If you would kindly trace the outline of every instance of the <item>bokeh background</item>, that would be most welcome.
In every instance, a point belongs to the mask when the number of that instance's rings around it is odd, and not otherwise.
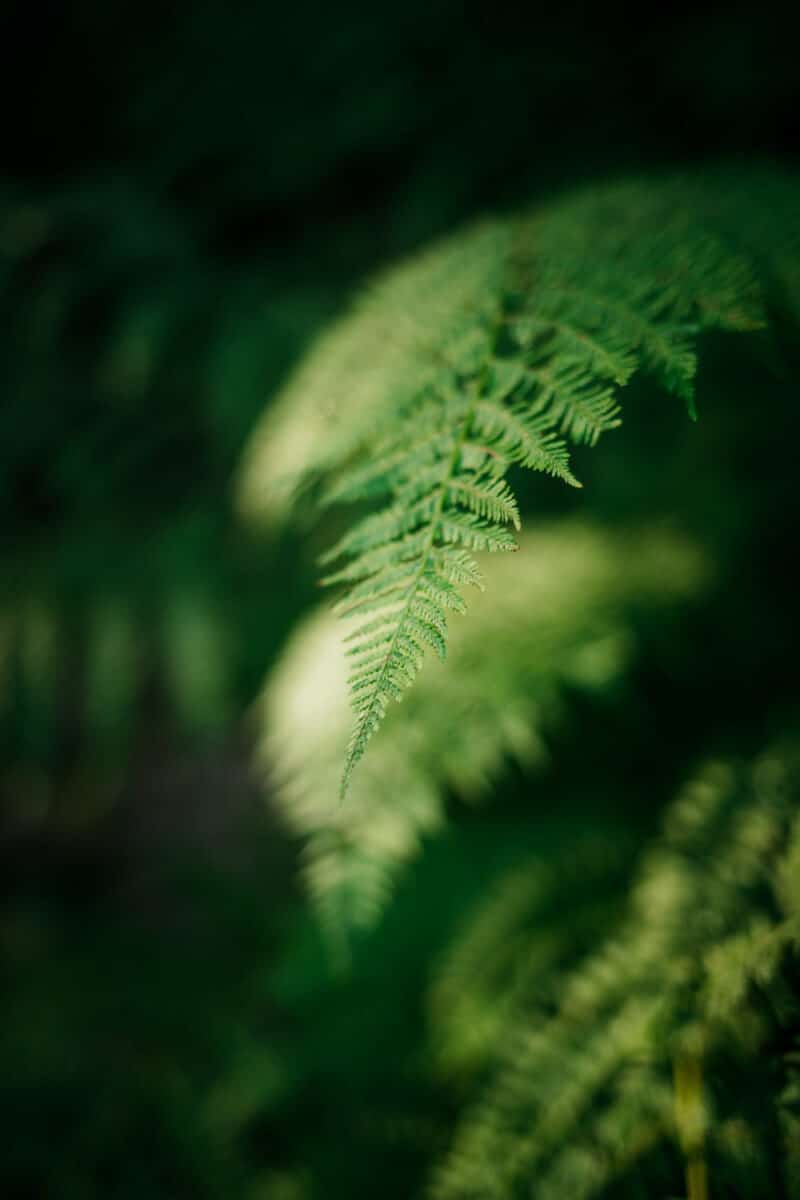
[[[712,340],[699,383],[701,422],[690,427],[677,404],[628,401],[625,430],[581,463],[582,494],[535,493],[544,512],[584,514],[605,523],[668,515],[714,553],[717,584],[675,624],[641,614],[635,659],[624,687],[570,697],[568,714],[547,734],[558,773],[538,778],[539,809],[524,769],[510,765],[486,806],[455,811],[449,835],[430,841],[380,923],[359,945],[349,975],[334,973],[297,876],[299,845],[270,799],[269,775],[253,764],[254,700],[294,625],[316,601],[314,536],[299,524],[268,536],[241,519],[235,503],[237,469],[252,429],[292,365],[367,274],[474,216],[533,202],[567,185],[670,165],[765,158],[796,164],[800,123],[796,53],[800,18],[750,4],[552,5],[297,3],[6,2],[0,9],[0,756],[0,1194],[9,1199],[304,1200],[414,1195],[451,1130],[460,1088],[427,1070],[425,989],[432,962],[481,886],[523,847],[548,846],[597,823],[624,852],[609,888],[704,745],[754,752],[796,702],[797,656],[787,557],[796,535],[797,406],[789,379]]]

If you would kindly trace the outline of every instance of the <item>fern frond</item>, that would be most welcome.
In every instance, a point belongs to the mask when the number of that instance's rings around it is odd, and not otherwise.
[[[602,336],[594,333],[591,320],[578,323],[574,316],[576,304],[567,302],[565,297],[552,293],[547,298],[548,304],[540,304],[538,312],[523,313],[507,318],[508,324],[513,328],[516,339],[522,347],[533,344],[543,337],[559,336],[567,346],[571,345],[573,354],[587,359],[594,373],[602,377],[607,377],[620,386],[627,382],[636,369],[636,357],[631,353],[629,336],[620,334],[610,339],[607,330]]]
[[[331,485],[337,472],[366,447],[374,460],[376,443],[425,389],[450,387],[454,375],[479,367],[484,322],[489,316],[508,331],[515,357],[528,352],[533,343],[549,342],[554,358],[581,362],[591,373],[623,386],[642,365],[681,388],[690,387],[693,365],[685,350],[696,329],[711,328],[746,331],[764,325],[762,284],[776,301],[775,283],[797,317],[800,313],[800,238],[797,179],[791,172],[752,167],[747,170],[725,169],[599,186],[559,198],[534,214],[506,222],[487,222],[453,236],[374,282],[355,306],[320,339],[267,412],[249,447],[241,474],[240,501],[247,512],[275,521],[284,519],[298,496],[319,480]]]
[[[471,552],[447,545],[438,552],[440,569],[422,574],[411,597],[406,565],[390,570],[403,573],[378,601],[356,601],[346,624],[324,611],[300,627],[268,684],[263,701],[264,759],[287,822],[305,840],[304,875],[332,942],[347,942],[356,930],[377,921],[395,880],[418,849],[421,839],[442,824],[447,791],[467,796],[482,792],[509,756],[531,763],[543,757],[542,727],[560,711],[557,701],[565,686],[593,689],[618,677],[629,658],[632,636],[626,613],[644,598],[659,607],[698,593],[709,571],[693,546],[657,530],[617,537],[570,522],[561,522],[522,537],[520,554],[497,557],[494,592],[474,595],[469,621],[449,621],[465,609],[460,587],[478,581]],[[359,673],[359,696],[366,696],[392,644],[394,668],[384,676],[397,688],[418,669],[426,650],[441,651],[446,631],[449,635],[447,668],[423,671],[404,705],[389,705],[385,730],[353,779],[345,806],[336,803],[336,787],[348,739],[348,663]]]
[[[367,499],[389,494],[394,490],[402,494],[417,488],[419,478],[439,482],[441,471],[441,459],[450,444],[449,433],[435,427],[425,436],[416,438],[409,444],[397,446],[393,440],[386,448],[380,444],[368,462],[350,470],[331,485],[323,497],[326,504]]]
[[[285,518],[298,499],[319,483],[330,485],[334,473],[360,451],[385,440],[387,410],[393,417],[411,407],[421,393],[440,384],[446,386],[451,377],[450,361],[479,361],[484,350],[474,316],[495,305],[511,234],[502,223],[488,221],[473,227],[467,240],[459,233],[409,259],[401,266],[368,284],[360,298],[316,343],[258,427],[247,450],[241,476],[240,505],[247,514],[272,520]]]
[[[273,490],[262,506],[284,509],[289,494],[317,484],[327,501],[380,500],[385,507],[362,520],[325,557],[351,559],[326,581],[353,586],[342,607],[374,612],[391,600],[395,637],[387,643],[386,660],[366,682],[360,677],[355,729],[346,758],[344,787],[394,698],[400,700],[412,676],[402,667],[400,646],[409,638],[417,651],[431,645],[409,621],[426,577],[441,578],[458,588],[480,580],[476,554],[514,549],[507,525],[519,527],[520,513],[508,472],[514,465],[541,471],[574,486],[567,443],[593,444],[620,424],[619,390],[640,370],[681,399],[694,416],[698,337],[706,329],[748,331],[764,325],[764,298],[777,276],[788,288],[800,268],[780,262],[778,248],[800,257],[798,182],[775,175],[765,193],[781,199],[782,237],[770,242],[769,219],[752,185],[731,188],[730,176],[715,175],[610,184],[562,198],[532,214],[475,227],[418,256],[372,285],[351,314],[319,345],[289,385],[256,441],[245,471],[245,496],[251,507],[260,488]]]
[[[496,526],[506,523],[512,524],[518,530],[520,526],[519,512],[516,499],[504,479],[475,477],[474,479],[465,476],[448,483],[446,490],[446,505],[456,508],[460,505],[470,510],[472,514],[489,522]]]
[[[788,955],[796,952],[800,914],[794,889],[785,892],[786,873],[796,864],[798,825],[795,808],[800,760],[792,743],[772,749],[753,764],[711,763],[696,776],[667,813],[661,834],[642,861],[623,921],[609,942],[566,970],[556,962],[509,994],[501,1021],[505,1051],[493,1081],[466,1114],[448,1156],[432,1182],[431,1195],[439,1200],[509,1200],[534,1183],[537,1197],[565,1195],[596,1196],[654,1145],[676,1139],[692,1154],[709,1135],[699,1079],[700,1056],[711,1060],[744,1038],[757,1048],[763,1026],[757,1015],[766,992],[773,1010],[794,1011],[781,972]],[[691,1064],[693,1098],[670,1097],[671,1059],[678,1064]],[[480,909],[448,961],[459,963],[486,923],[485,909]],[[446,1033],[464,1000],[452,1008],[434,1002],[430,1014]],[[548,877],[539,866],[531,875],[541,904]],[[541,961],[539,929],[528,933],[534,959]],[[481,990],[461,973],[462,991],[481,998]],[[555,892],[558,868],[551,868],[550,892]],[[491,1009],[497,998],[488,992],[482,1002]],[[446,975],[438,980],[434,997],[448,983]],[[518,933],[514,956],[524,961]],[[730,1153],[719,1138],[716,1154]]]
[[[532,414],[522,405],[512,407],[487,401],[476,404],[474,427],[487,445],[487,454],[494,453],[501,459],[552,475],[575,487],[581,487],[569,468],[569,453],[565,442],[552,432],[549,419]]]
[[[616,402],[613,389],[597,379],[583,364],[572,362],[563,364],[550,362],[545,364],[525,365],[524,371],[533,388],[528,400],[532,414],[543,414],[549,425],[554,425],[574,440],[594,445],[602,434],[620,426],[619,407]]]
[[[437,1067],[446,1078],[464,1078],[487,1067],[532,996],[542,995],[543,985],[559,973],[564,947],[561,924],[568,920],[572,942],[576,940],[576,927],[584,937],[601,928],[606,909],[600,898],[631,850],[625,835],[602,839],[594,832],[570,836],[568,860],[543,861],[537,857],[526,857],[522,864],[504,872],[483,898],[477,909],[436,964],[429,999],[430,1022],[433,1033],[433,1056]]]

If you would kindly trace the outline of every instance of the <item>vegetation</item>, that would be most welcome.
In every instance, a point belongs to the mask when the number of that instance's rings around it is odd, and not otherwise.
[[[605,690],[627,667],[637,604],[656,614],[708,584],[702,553],[652,527],[612,540],[564,520],[517,545],[504,526],[520,527],[520,508],[504,476],[514,463],[576,483],[560,433],[591,444],[621,422],[614,394],[640,367],[694,406],[695,339],[706,327],[754,332],[782,305],[784,320],[796,320],[791,284],[798,268],[800,189],[793,180],[759,174],[743,183],[733,177],[597,189],[535,217],[458,236],[371,288],[361,306],[321,343],[268,416],[246,468],[243,497],[275,518],[293,491],[306,503],[312,484],[328,500],[389,499],[342,534],[322,560],[350,559],[325,581],[349,587],[338,607],[350,620],[344,633],[322,615],[300,629],[265,697],[266,761],[279,763],[280,798],[289,824],[306,836],[306,873],[337,954],[346,962],[348,933],[376,922],[400,867],[444,824],[446,789],[466,797],[488,784],[509,756],[536,762],[564,686]],[[464,1077],[465,1110],[444,1161],[433,1173],[430,1195],[445,1200],[509,1200],[527,1189],[541,1197],[600,1195],[621,1176],[643,1172],[672,1140],[684,1151],[689,1200],[707,1198],[710,1152],[716,1176],[731,1183],[769,1163],[787,1196],[797,1185],[796,1127],[783,1106],[790,1065],[776,1063],[759,1085],[759,1116],[704,1083],[707,1061],[718,1078],[754,1059],[775,1031],[763,1008],[796,1018],[789,965],[799,944],[795,737],[747,766],[711,761],[681,793],[628,884],[628,899],[607,928],[605,945],[577,948],[540,909],[569,910],[572,877],[558,864],[529,861],[500,877],[448,954],[433,991],[433,1032],[445,1070]],[[483,585],[475,553],[521,551],[473,615],[474,626],[456,630],[454,653],[388,722],[358,790],[349,790],[350,776],[394,700],[404,700],[430,646],[445,659],[449,613],[464,614],[463,585]],[[716,240],[679,206],[679,197],[694,194],[713,215],[740,216],[742,231],[732,241]],[[344,656],[357,656],[348,684],[357,721],[343,754]],[[337,805],[333,775],[343,755],[346,769]],[[290,445],[302,445],[302,455],[281,475]],[[759,218],[758,199],[769,196],[770,221]]]
[[[678,3],[635,21],[628,6],[509,9],[463,4],[375,6],[115,5],[5,6],[0,20],[6,102],[0,228],[2,559],[0,563],[0,1195],[11,1200],[423,1200],[609,1199],[788,1200],[800,1196],[800,871],[797,608],[791,570],[798,525],[800,206],[796,144],[796,19],[737,4],[706,11]]]
[[[342,793],[392,700],[400,700],[420,669],[426,647],[445,655],[448,612],[466,609],[459,588],[483,584],[474,553],[517,549],[505,525],[520,527],[519,507],[504,475],[515,464],[545,472],[577,487],[562,435],[591,444],[620,423],[615,394],[641,368],[667,389],[683,397],[694,416],[695,340],[705,329],[754,330],[765,323],[759,275],[771,291],[786,279],[790,304],[800,268],[800,187],[795,180],[757,174],[752,178],[721,177],[596,189],[508,225],[485,226],[449,241],[373,287],[364,302],[321,346],[269,417],[244,493],[269,498],[271,478],[284,494],[286,446],[296,449],[295,484],[345,465],[326,492],[328,501],[388,497],[384,510],[366,516],[326,553],[323,562],[350,559],[324,581],[349,585],[341,609],[369,618],[349,634],[355,663],[350,682],[356,724],[346,754]],[[729,240],[708,232],[719,221]]]

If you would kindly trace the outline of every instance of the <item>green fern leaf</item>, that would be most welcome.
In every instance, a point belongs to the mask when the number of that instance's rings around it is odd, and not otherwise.
[[[647,373],[694,412],[698,337],[706,329],[748,331],[764,325],[764,289],[777,287],[794,303],[800,251],[798,184],[791,178],[762,171],[754,183],[723,174],[603,185],[561,199],[531,215],[481,225],[454,236],[377,281],[297,373],[271,419],[274,477],[295,461],[280,496],[316,485],[326,502],[379,501],[384,507],[355,523],[325,557],[325,562],[346,561],[324,581],[349,588],[338,606],[342,612],[391,613],[385,659],[359,680],[356,724],[345,765],[345,786],[392,700],[401,698],[412,676],[400,661],[406,641],[441,653],[453,592],[436,591],[435,579],[455,590],[482,582],[476,554],[512,550],[520,515],[509,470],[524,466],[577,487],[569,462],[569,442],[593,444],[620,424],[620,391],[637,371]],[[422,596],[436,607],[436,647],[412,625]],[[250,492],[265,487],[263,457],[260,468],[249,467]],[[782,215],[777,233],[760,194]]]
[[[387,703],[386,727],[352,780],[345,805],[335,800],[350,729],[347,678],[349,664],[354,670],[360,700],[374,680],[403,616],[402,589],[385,598],[377,611],[354,611],[347,626],[323,609],[299,627],[264,693],[264,752],[277,802],[290,826],[304,841],[304,877],[334,947],[341,949],[358,929],[375,924],[397,878],[416,852],[421,838],[443,824],[446,794],[473,796],[484,790],[509,757],[532,764],[543,756],[542,727],[558,717],[564,687],[592,689],[623,674],[632,645],[629,613],[644,601],[669,609],[704,586],[708,568],[695,548],[654,527],[626,537],[564,521],[522,534],[518,555],[501,554],[493,564],[494,589],[473,597],[467,622],[450,619],[465,610],[461,586],[480,583],[471,551],[444,545],[437,554],[438,567],[422,574],[397,640],[393,684],[409,697],[403,705]],[[448,637],[447,668],[420,671],[427,651],[438,657]],[[416,680],[412,693],[402,687],[411,675]]]

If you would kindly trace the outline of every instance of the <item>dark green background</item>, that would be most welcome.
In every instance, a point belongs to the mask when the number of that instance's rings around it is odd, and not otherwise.
[[[569,720],[551,735],[561,804],[536,812],[526,777],[510,767],[490,808],[467,815],[454,804],[455,829],[414,868],[383,925],[359,950],[351,979],[333,980],[295,881],[296,851],[249,766],[247,710],[290,627],[314,599],[314,536],[297,527],[269,540],[242,526],[234,511],[234,474],[249,431],[290,367],[365,274],[477,214],[534,201],[566,185],[668,165],[766,157],[797,162],[799,21],[765,5],[525,5],[521,13],[499,4],[138,3],[79,0],[0,7],[0,522],[0,674],[1,830],[0,1191],[4,1197],[300,1200],[412,1195],[447,1136],[461,1097],[427,1072],[421,998],[432,955],[480,886],[525,846],[556,852],[578,824],[635,846],[698,753],[756,749],[796,703],[797,656],[786,560],[796,536],[797,337],[779,328],[781,373],[768,371],[775,346],[709,341],[698,386],[701,423],[690,427],[677,404],[633,386],[622,433],[579,462],[586,489],[569,497],[532,482],[525,498],[547,512],[576,510],[612,523],[668,515],[705,544],[722,567],[713,595],[666,627],[639,614],[641,652],[621,693],[571,702]],[[107,620],[126,631],[128,651],[103,674],[98,640]]]

